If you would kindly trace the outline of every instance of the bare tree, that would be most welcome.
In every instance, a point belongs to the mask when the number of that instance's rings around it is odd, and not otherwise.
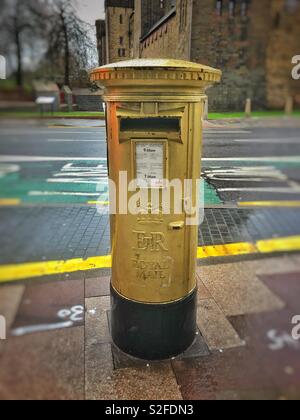
[[[44,68],[43,74],[47,75],[52,66],[55,70],[55,75],[59,72],[63,74],[64,84],[70,85],[71,77],[78,78],[89,65],[95,64],[96,46],[92,39],[92,27],[78,17],[76,9],[76,0],[0,0],[1,13],[0,18],[0,54],[4,54],[11,58],[15,72],[17,85],[23,88],[25,62],[32,71],[35,67],[30,61],[30,55],[35,52],[40,61],[40,67]]]
[[[47,3],[41,0],[1,0],[1,24],[0,35],[2,44],[8,54],[13,54],[16,65],[16,82],[18,87],[23,87],[24,79],[24,58],[26,54],[28,54],[29,49],[34,48],[36,42],[42,35],[42,23]]]
[[[91,26],[80,19],[77,14],[76,9],[72,0],[53,0],[53,9],[49,18],[49,42],[48,57],[59,63],[63,62],[64,82],[65,85],[70,85],[71,74],[75,69],[86,68],[96,53],[95,43],[91,39],[90,34],[91,30]]]

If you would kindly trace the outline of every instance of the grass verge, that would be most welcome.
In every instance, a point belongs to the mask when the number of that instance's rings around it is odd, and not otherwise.
[[[236,112],[232,113],[228,112],[229,113],[226,112],[222,113],[210,113],[209,115],[209,119],[215,119],[213,120],[222,119],[240,119],[245,118],[245,114],[242,112]],[[271,117],[281,117],[288,116],[282,111],[258,111],[252,113],[252,117],[266,118]],[[290,115],[293,117],[300,117],[300,110],[299,110]]]
[[[46,112],[42,114],[38,112],[32,112],[28,111],[12,112],[0,111],[0,118],[24,119],[35,118],[75,118],[73,119],[80,118],[84,119],[97,118],[104,118],[104,112],[54,112],[53,114],[50,112]]]

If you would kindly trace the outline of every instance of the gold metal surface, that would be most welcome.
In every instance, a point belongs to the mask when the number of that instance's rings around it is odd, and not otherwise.
[[[184,221],[176,221],[178,222],[173,222],[169,224],[169,229],[172,230],[177,230],[184,229],[185,223]]]
[[[135,178],[136,172],[135,145],[139,142],[155,143],[165,143],[165,175],[171,181],[179,178],[183,184],[186,179],[194,180],[192,197],[196,197],[196,180],[200,178],[200,162],[202,138],[202,122],[203,103],[206,98],[205,89],[221,79],[221,72],[206,66],[177,60],[135,60],[109,65],[91,71],[91,80],[105,89],[105,99],[107,103],[108,139],[110,178],[115,182],[119,191],[119,171],[126,171],[128,175],[128,183]],[[121,295],[131,300],[144,303],[167,303],[179,300],[192,292],[196,286],[196,278],[195,274],[198,239],[198,226],[190,226],[186,223],[187,215],[183,210],[181,214],[174,214],[175,202],[169,215],[163,214],[163,187],[159,192],[159,202],[154,210],[149,198],[149,206],[138,215],[126,214],[111,215],[112,259],[112,283],[115,290]],[[156,119],[178,118],[178,130],[164,128],[172,125],[171,120],[148,126]],[[142,119],[145,123],[145,130],[141,129],[137,123],[130,124],[126,121],[123,129],[121,119]],[[128,192],[128,201],[135,194]],[[132,130],[125,128],[132,126]]]

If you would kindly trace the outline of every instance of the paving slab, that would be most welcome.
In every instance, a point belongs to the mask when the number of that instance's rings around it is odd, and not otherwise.
[[[245,261],[240,263],[215,265],[198,267],[198,274],[205,286],[209,291],[217,303],[227,316],[239,315],[247,313],[257,313],[267,311],[277,310],[284,308],[284,302],[271,291],[257,278],[256,274],[257,264]]]
[[[300,270],[291,272],[271,274],[267,275],[260,275],[259,278],[278,296],[286,303],[286,307],[290,309],[295,314],[300,314]]]
[[[9,338],[5,352],[3,356],[0,360],[0,400],[82,400],[84,397],[84,330],[82,326],[77,328],[41,333],[20,338]]]
[[[290,254],[290,255],[271,257],[263,259],[253,262],[253,264],[256,268],[256,274],[258,277],[261,275],[275,274],[291,272],[298,272],[300,268],[300,256],[294,254]]]
[[[138,365],[133,366],[131,357],[131,368],[123,368],[115,369],[114,363],[114,359],[117,365],[125,357],[128,363],[128,356],[123,354],[114,347],[114,358],[110,342],[111,342],[108,325],[108,311],[110,308],[110,297],[98,297],[86,299],[86,315],[85,346],[85,385],[86,399],[91,400],[140,400],[144,399],[155,400],[181,399],[181,395],[170,362],[150,363],[140,360]]]
[[[86,278],[85,281],[85,297],[87,298],[105,296],[109,296],[110,294],[110,277],[103,277],[97,276],[99,277]]]
[[[170,363],[164,362],[153,366],[141,368],[120,370],[113,376],[113,385],[117,391],[117,399],[126,400],[152,400],[159,401],[182,400],[182,396]]]
[[[113,367],[113,363],[111,349],[111,344],[93,344],[89,337],[86,336],[85,349],[85,398],[88,400],[112,400],[116,399],[117,392],[115,390],[112,386]]]
[[[25,285],[18,285],[16,286],[4,286],[0,287],[0,316],[4,316],[6,323],[6,327],[7,335],[15,319],[25,288]],[[5,341],[0,340],[0,356],[4,349],[6,343]]]
[[[12,335],[20,335],[32,332],[42,331],[46,331],[57,328],[57,329],[82,325],[84,324],[84,280],[73,280],[70,277],[68,280],[48,283],[34,283],[26,287],[15,321],[12,327]]]
[[[157,363],[147,366],[125,369],[114,370],[111,353],[111,346],[107,344],[101,345],[94,345],[86,347],[86,400],[181,400],[182,398],[177,382],[170,363],[169,362]]]
[[[300,254],[296,254],[292,256],[294,261],[298,268],[300,267]]]
[[[99,297],[86,299],[85,304],[86,308],[85,323],[85,331],[86,341],[87,345],[104,344],[109,344],[111,340],[110,332],[108,326],[108,320],[107,313],[110,309],[111,305],[109,295],[104,297]]]
[[[300,396],[300,341],[297,341],[292,338],[292,326],[291,321],[294,313],[286,309],[286,310],[233,318],[230,319],[232,323],[241,336],[246,340],[248,348],[250,348],[252,353],[255,354],[262,364],[265,372],[280,392],[280,397],[284,399],[294,399],[296,395],[298,400]]]
[[[211,350],[220,350],[243,346],[244,342],[240,338],[226,317],[223,311],[221,310],[213,299],[205,299],[199,301],[198,304],[197,323],[200,330],[203,335],[206,342]]]
[[[212,299],[212,295],[211,294],[202,281],[199,276],[199,273],[197,276],[198,295],[198,299]]]
[[[172,363],[184,399],[189,400],[222,400],[226,399],[230,400],[249,399],[279,399],[280,393],[265,372],[256,357],[252,354],[250,350],[245,348],[226,350],[224,353],[215,353],[208,357],[186,361],[176,361]]]

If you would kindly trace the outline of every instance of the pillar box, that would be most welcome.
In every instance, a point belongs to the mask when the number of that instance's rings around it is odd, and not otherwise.
[[[111,329],[113,341],[122,351],[136,357],[149,360],[165,359],[182,353],[194,342],[196,333],[197,296],[196,269],[198,237],[197,202],[200,173],[202,134],[202,118],[206,96],[205,89],[221,79],[221,71],[203,65],[177,60],[146,60],[142,59],[107,65],[91,71],[91,80],[105,89],[104,99],[106,103],[107,133],[111,205],[112,274],[111,285]]]

